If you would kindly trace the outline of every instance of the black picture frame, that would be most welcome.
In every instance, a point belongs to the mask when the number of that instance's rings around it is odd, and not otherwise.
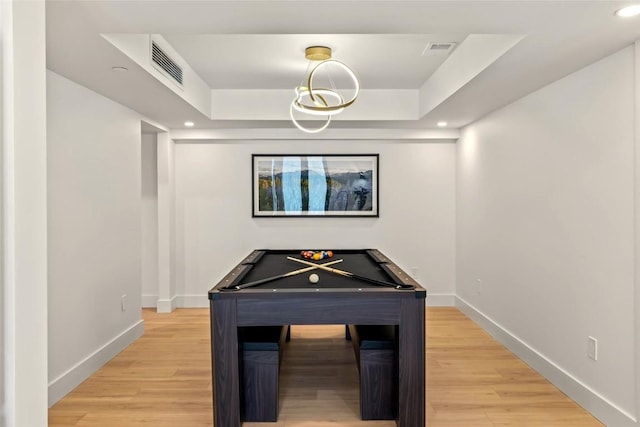
[[[379,154],[252,154],[252,217],[379,217]]]

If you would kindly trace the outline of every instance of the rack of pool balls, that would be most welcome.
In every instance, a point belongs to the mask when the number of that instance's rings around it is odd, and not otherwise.
[[[306,251],[302,251],[300,254],[303,258],[315,260],[320,260],[329,258],[333,257],[333,253],[331,250],[325,251],[314,251],[308,250]]]

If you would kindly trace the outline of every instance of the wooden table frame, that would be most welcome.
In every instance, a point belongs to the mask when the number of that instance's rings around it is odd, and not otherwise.
[[[389,288],[361,289],[326,289],[317,291],[313,289],[244,290],[235,292],[218,290],[233,277],[247,267],[241,263],[209,292],[210,305],[214,418],[214,427],[241,427],[241,418],[237,328],[243,326],[272,325],[335,324],[381,324],[398,325],[399,341],[398,415],[396,421],[398,427],[425,427],[425,305],[426,291],[398,267],[389,261],[390,270],[404,283],[413,284],[416,288],[412,290],[397,290]]]

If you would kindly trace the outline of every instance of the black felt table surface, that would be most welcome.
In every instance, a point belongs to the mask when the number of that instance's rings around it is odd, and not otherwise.
[[[317,261],[305,259],[300,255],[300,251],[290,251],[268,250],[255,264],[251,264],[251,270],[233,285],[237,285],[255,281],[270,277],[281,275],[292,271],[308,267],[307,265],[287,259],[288,256],[319,264],[341,259],[344,261],[329,266],[329,267],[349,272],[353,274],[391,283],[395,283],[394,279],[387,274],[378,262],[362,250],[340,251],[334,251],[333,257]],[[325,288],[355,288],[374,287],[375,285],[357,279],[346,277],[320,269],[315,269],[308,272],[272,281],[256,286],[255,289]],[[319,275],[319,281],[315,284],[310,282],[309,277],[312,273]]]

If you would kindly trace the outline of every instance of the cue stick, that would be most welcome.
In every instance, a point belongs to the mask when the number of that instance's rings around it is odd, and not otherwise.
[[[342,276],[364,281],[380,286],[392,287],[398,289],[414,289],[414,285],[398,284],[382,281],[375,279],[357,275],[343,270],[335,269],[330,267],[324,266],[327,264],[317,264],[304,260],[288,256],[287,259],[304,264],[310,265],[314,265],[323,270],[325,270]]]
[[[322,267],[339,263],[344,260],[340,259],[321,264],[313,264],[313,266],[304,268],[279,275],[265,278],[235,286],[222,288],[221,290],[238,290],[263,284],[272,281],[300,274],[317,269]]]

